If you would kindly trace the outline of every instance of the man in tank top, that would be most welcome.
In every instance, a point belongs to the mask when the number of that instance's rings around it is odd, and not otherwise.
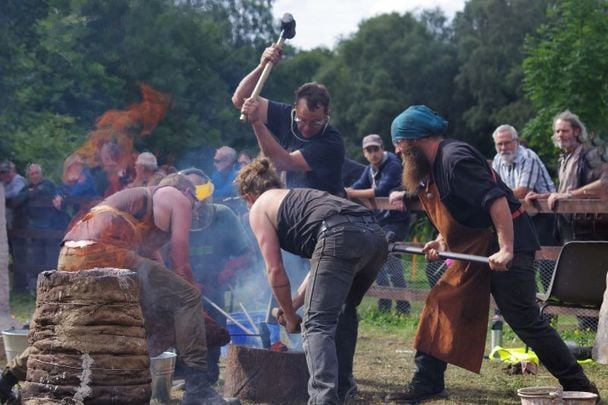
[[[173,174],[162,180],[158,187],[140,187],[122,190],[105,199],[94,207],[70,229],[64,238],[58,264],[58,271],[86,271],[86,269],[107,267],[131,269],[137,273],[139,282],[139,299],[145,323],[149,355],[154,356],[174,345],[186,366],[184,404],[194,405],[227,403],[210,387],[207,374],[207,353],[203,312],[199,290],[195,287],[188,259],[188,236],[191,225],[194,204],[198,199],[196,187],[183,175]],[[11,387],[26,377],[29,348],[20,355],[4,370],[0,379],[0,402],[4,403],[11,395]],[[167,241],[171,241],[171,253],[172,271],[165,267],[158,251]]]
[[[241,170],[237,178],[240,193],[250,208],[249,219],[267,268],[269,283],[279,304],[277,319],[291,334],[302,329],[303,344],[310,375],[308,386],[309,404],[326,403],[341,403],[356,394],[356,387],[352,374],[358,324],[356,308],[375,279],[387,256],[387,244],[383,232],[370,211],[359,205],[323,191],[305,188],[285,189],[267,159],[258,159]],[[291,296],[290,282],[283,263],[281,249],[311,260],[310,271],[295,295]],[[303,320],[295,311],[304,305]]]

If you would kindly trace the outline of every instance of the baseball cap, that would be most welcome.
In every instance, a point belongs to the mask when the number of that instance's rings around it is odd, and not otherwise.
[[[143,166],[156,169],[158,168],[157,164],[157,160],[156,158],[152,153],[148,152],[143,152],[138,155],[135,164],[139,164]]]
[[[7,161],[3,161],[5,162],[0,163],[0,173],[7,173],[11,171],[11,167],[9,162]]]
[[[362,148],[364,149],[370,146],[376,146],[383,147],[383,142],[380,136],[376,134],[371,134],[366,136],[365,136],[362,141]]]

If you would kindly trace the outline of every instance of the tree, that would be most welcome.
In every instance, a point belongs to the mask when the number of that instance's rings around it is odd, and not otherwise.
[[[391,123],[395,116],[411,104],[425,104],[445,114],[450,111],[454,77],[456,73],[455,50],[450,41],[449,31],[445,24],[445,18],[439,10],[425,12],[419,19],[410,13],[400,15],[396,13],[381,15],[362,22],[357,33],[339,43],[334,59],[320,69],[317,78],[328,86],[333,96],[333,109],[332,120],[341,131],[354,156],[360,156],[360,137],[370,133],[381,133],[387,142]]]
[[[524,133],[531,139],[531,144],[542,150],[545,156],[556,156],[557,150],[553,146],[551,140],[553,116],[567,108],[577,114],[586,125],[590,132],[600,133],[608,128],[608,61],[605,56],[608,52],[608,3],[604,0],[565,0],[558,2],[549,9],[549,20],[526,43],[526,58],[523,63],[525,92],[539,113],[527,123]]]
[[[545,11],[548,0],[529,1],[525,0],[471,0],[466,3],[464,12],[458,13],[454,21],[454,32],[457,45],[460,67],[456,79],[458,96],[464,98],[465,109],[463,117],[466,125],[466,131],[471,135],[468,140],[488,155],[494,154],[490,135],[498,125],[509,124],[521,129],[524,123],[534,115],[534,110],[523,95],[522,77],[523,43],[527,34],[533,32],[545,19]]]
[[[55,167],[84,140],[98,118],[108,109],[124,109],[131,103],[139,101],[139,84],[144,83],[173,96],[172,108],[152,136],[141,141],[137,147],[152,150],[160,154],[161,161],[202,148],[206,145],[235,144],[246,137],[246,129],[238,122],[238,114],[231,105],[229,96],[244,73],[240,71],[253,57],[258,58],[260,44],[268,42],[272,31],[271,0],[127,0],[53,0],[29,1],[7,0],[0,8],[0,30],[10,41],[0,42],[0,89],[4,91],[0,103],[3,113],[0,117],[0,152],[22,165],[27,161],[53,160]],[[43,143],[51,153],[44,153]]]

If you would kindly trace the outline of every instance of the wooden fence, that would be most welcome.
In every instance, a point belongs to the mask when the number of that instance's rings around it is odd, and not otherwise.
[[[547,204],[547,200],[539,200],[532,206],[527,206],[526,211],[533,215],[537,213],[555,213],[582,214],[591,215],[599,220],[608,218],[608,199],[574,199],[570,200],[559,200],[554,211],[550,210]],[[374,285],[368,290],[367,295],[372,297],[396,300],[421,301],[425,300],[430,289],[410,288],[402,288],[386,287]],[[599,311],[591,309],[572,309],[565,307],[548,307],[545,312],[552,314],[575,314],[579,316],[592,316],[597,317]],[[547,260],[556,261],[562,247],[548,246],[543,246],[536,254],[536,260]],[[387,197],[383,197],[369,200],[359,200],[362,204],[371,209],[391,209]],[[421,212],[422,208],[417,200],[410,200],[405,203],[409,210],[415,212]],[[495,306],[493,299],[491,303],[494,308]]]

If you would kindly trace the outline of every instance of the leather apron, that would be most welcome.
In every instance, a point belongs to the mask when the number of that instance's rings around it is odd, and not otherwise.
[[[490,297],[490,268],[485,264],[454,260],[429,294],[422,312],[414,345],[417,350],[454,365],[479,373],[482,363],[486,340]],[[484,256],[488,256],[496,236],[491,228],[480,229],[470,228],[458,223],[452,216],[445,205],[441,203],[439,192],[434,182],[420,192],[418,196],[429,218],[443,237],[449,251]]]

